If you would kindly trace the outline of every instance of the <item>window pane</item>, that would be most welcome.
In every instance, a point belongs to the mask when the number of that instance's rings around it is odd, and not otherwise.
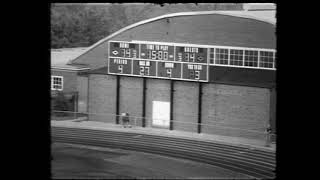
[[[216,59],[215,63],[218,64],[228,64],[228,49],[222,49],[216,48]]]
[[[273,56],[274,53],[270,51],[271,52],[267,51],[260,51],[260,62],[259,67],[268,68],[273,68],[274,59]]]
[[[210,48],[210,54],[209,58],[210,62],[209,60],[210,64],[213,64],[214,63],[213,59],[214,61],[214,48]]]
[[[58,90],[62,90],[63,81],[62,77],[52,77],[51,86],[52,88]]]
[[[257,67],[258,57],[258,51],[256,51],[246,50],[245,53],[245,66]]]
[[[241,50],[231,49],[230,52],[230,65],[233,65],[242,66],[243,60],[243,50]]]

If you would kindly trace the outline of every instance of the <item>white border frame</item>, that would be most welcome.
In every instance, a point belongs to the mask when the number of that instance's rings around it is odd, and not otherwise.
[[[209,48],[220,48],[229,49],[227,48],[234,49],[239,49],[254,50],[271,51],[276,51],[275,49],[261,48],[242,47],[236,46],[230,46],[212,45],[204,45],[200,44],[182,43],[178,43],[166,42],[148,41],[132,40],[127,42],[133,43],[150,44],[168,45],[175,46],[181,46],[192,47]],[[112,40],[108,42],[125,42],[123,41]]]
[[[70,71],[74,72],[88,70],[91,68],[71,68],[65,67],[55,66],[51,66],[52,71],[53,70],[60,71],[68,71],[72,72]]]
[[[275,57],[276,58],[275,56],[276,52],[273,52],[273,62],[274,60],[273,65],[273,69],[277,69],[275,67],[276,61]]]
[[[108,74],[110,74],[110,47],[111,41],[108,41],[108,53],[107,51],[108,55],[107,59],[108,63],[107,61],[108,65],[108,69],[107,67],[108,71]],[[139,53],[140,53],[140,52],[139,51]]]
[[[261,68],[260,67],[260,51],[258,51],[258,54],[257,67]]]
[[[228,65],[230,65],[230,51],[231,51],[229,47],[228,49]]]

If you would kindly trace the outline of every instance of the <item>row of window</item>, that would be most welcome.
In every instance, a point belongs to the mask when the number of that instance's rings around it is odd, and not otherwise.
[[[210,49],[210,64],[232,65],[237,66],[257,67],[268,68],[276,68],[275,65],[275,52],[267,51],[242,50],[233,49],[211,48]]]
[[[63,77],[61,76],[51,76],[51,90],[57,90],[62,91],[63,89]]]

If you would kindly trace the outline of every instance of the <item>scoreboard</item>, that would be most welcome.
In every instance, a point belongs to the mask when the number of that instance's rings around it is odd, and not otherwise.
[[[194,45],[190,45],[188,44],[184,46],[180,44],[172,43],[163,43],[147,42],[139,43],[119,41],[109,41],[108,64],[108,74],[135,76],[168,79],[192,81],[208,82],[208,49]]]

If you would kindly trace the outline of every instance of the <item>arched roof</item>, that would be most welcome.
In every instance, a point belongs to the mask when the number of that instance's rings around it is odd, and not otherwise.
[[[72,60],[69,61],[69,65],[70,64],[74,61],[81,56],[85,54],[97,46],[111,38],[125,31],[138,26],[155,21],[162,19],[174,17],[185,16],[207,15],[217,14],[221,15],[225,15],[242,18],[252,19],[268,23],[274,26],[276,25],[276,21],[275,17],[270,19],[264,18],[262,18],[253,13],[249,11],[195,11],[191,12],[183,12],[167,14],[153,18],[148,19],[132,24],[121,29],[102,39],[86,49],[83,53],[79,55]]]

